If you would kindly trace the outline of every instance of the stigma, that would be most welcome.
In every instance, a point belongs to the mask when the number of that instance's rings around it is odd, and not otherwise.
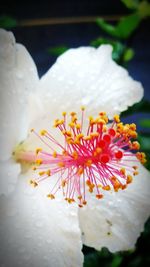
[[[60,144],[48,130],[42,129],[39,134],[33,129],[30,131],[39,139],[41,146],[36,149],[34,156],[33,177],[30,181],[30,183],[33,187],[37,187],[42,182],[46,179],[56,179],[56,183],[52,189],[51,187],[47,197],[53,200],[57,197],[57,193],[60,189],[64,198],[68,203],[77,202],[80,208],[87,204],[87,195],[90,193],[94,195],[97,199],[102,199],[104,196],[104,191],[117,191],[126,189],[129,184],[133,181],[133,177],[138,174],[138,161],[144,164],[146,160],[145,154],[141,152],[137,152],[140,148],[139,144],[135,139],[137,138],[136,125],[134,124],[123,124],[120,120],[119,115],[115,115],[112,121],[110,122],[105,112],[100,112],[96,118],[89,117],[85,127],[85,109],[83,106],[81,109],[80,119],[75,112],[71,112],[68,117],[66,112],[62,112],[62,119],[56,119],[53,126],[59,130],[64,140]],[[47,151],[42,149],[42,143],[47,146]],[[54,145],[59,149],[53,150]]]

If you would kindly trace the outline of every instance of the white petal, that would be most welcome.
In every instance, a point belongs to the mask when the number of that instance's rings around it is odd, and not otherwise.
[[[30,267],[81,267],[83,263],[83,256],[81,250],[81,236],[78,221],[77,207],[68,204],[60,199],[56,200],[50,200],[42,195],[41,186],[37,190],[30,187],[26,180],[24,182],[25,176],[20,177],[16,191],[8,198],[1,198],[0,213],[1,220],[0,229],[1,250],[0,252],[1,256],[0,263],[6,267],[19,266]]]
[[[118,113],[124,110],[128,107],[141,100],[143,93],[142,85],[131,78],[126,70],[114,62],[111,57],[112,48],[108,45],[102,45],[97,49],[89,47],[83,47],[76,49],[71,49],[58,58],[58,59],[51,69],[43,76],[40,82],[40,98],[43,105],[43,111],[41,105],[37,110],[41,108],[40,112],[47,112],[56,113],[57,111],[72,110],[78,111],[82,105],[85,105],[91,115],[95,115],[100,111],[106,111],[110,117],[116,113]]]
[[[15,43],[14,37],[12,33],[1,29],[0,32],[0,90],[1,99],[0,97],[0,119],[1,125],[0,138],[0,142],[1,150],[0,159],[3,160],[10,158],[12,150],[17,143],[23,140],[26,136],[28,128],[28,110],[27,105],[29,93],[33,91],[37,88],[38,77],[36,67],[31,57],[27,51],[24,46]]]
[[[103,247],[106,247],[112,252],[123,250],[127,250],[133,248],[136,242],[136,241],[144,227],[144,224],[150,214],[150,173],[142,166],[139,167],[140,174],[134,178],[133,182],[126,190],[115,193],[106,192],[104,198],[98,201],[94,197],[90,199],[88,205],[84,209],[80,210],[80,224],[83,234],[84,232],[83,242],[87,245],[95,248],[99,250]]]
[[[7,195],[11,193],[14,190],[16,183],[18,175],[20,172],[20,165],[12,161],[14,160],[7,160],[9,161],[0,162],[0,194]]]

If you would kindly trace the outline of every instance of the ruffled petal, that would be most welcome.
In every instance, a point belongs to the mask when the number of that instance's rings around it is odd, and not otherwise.
[[[11,193],[14,189],[17,181],[17,178],[20,172],[20,165],[12,161],[14,160],[7,160],[9,161],[0,162],[0,194],[7,195]]]
[[[127,189],[123,191],[122,190],[117,193],[108,191],[105,194],[103,199],[98,201],[95,197],[90,198],[88,204],[85,208],[80,210],[79,214],[80,220],[80,224],[83,234],[83,240],[84,244],[93,247],[99,251],[102,247],[106,247],[112,252],[116,252],[116,251],[132,249],[135,245],[136,241],[144,227],[144,224],[150,214],[150,174],[144,167],[140,165],[139,170],[140,174],[134,178],[133,184],[129,185]]]
[[[135,81],[131,78],[126,70],[114,62],[111,57],[112,47],[108,45],[102,45],[97,49],[90,47],[83,47],[76,49],[71,49],[58,58],[56,62],[52,67],[42,78],[40,82],[40,97],[43,108],[37,104],[36,110],[44,113],[45,110],[55,114],[57,110],[64,111],[73,110],[78,111],[82,105],[86,106],[91,115],[97,115],[97,112],[102,111],[106,111],[110,118],[115,114],[127,109],[127,107],[132,105],[137,102],[140,101],[143,96],[143,89],[141,83]]]
[[[25,48],[25,47],[19,44],[16,44],[15,39],[12,33],[1,29],[0,32],[0,90],[1,99],[0,97],[0,118],[1,126],[0,137],[0,141],[1,151],[4,151],[0,155],[0,159],[3,160],[10,158],[13,149],[16,144],[24,139],[26,136],[28,128],[28,109],[27,105],[29,93],[35,91],[36,87],[37,89],[38,77],[36,67],[31,57]]]
[[[1,243],[0,260],[1,264],[7,267],[17,266],[32,267],[79,267],[83,265],[83,256],[81,250],[82,243],[81,242],[81,236],[78,221],[78,211],[77,207],[68,204],[60,198],[53,201],[48,199],[43,192],[43,187],[41,186],[36,189],[31,188],[25,180],[25,176],[20,176],[16,190],[9,198],[1,197],[0,214],[1,219],[0,222],[0,237]]]

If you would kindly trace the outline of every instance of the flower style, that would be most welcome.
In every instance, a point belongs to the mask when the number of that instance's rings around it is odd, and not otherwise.
[[[123,150],[123,146],[127,145],[130,150],[138,148],[138,144],[130,141],[130,137],[135,137],[135,125],[126,125],[126,142],[124,131],[115,114],[119,113],[140,100],[144,94],[141,84],[133,80],[124,69],[111,60],[111,47],[107,45],[96,49],[88,47],[70,50],[60,57],[46,75],[39,80],[34,62],[24,47],[15,43],[15,39],[11,33],[0,30],[0,49],[1,101],[0,110],[2,128],[1,133],[1,163],[0,215],[1,219],[0,228],[0,238],[1,242],[0,261],[3,266],[40,266],[75,267],[83,265],[82,242],[99,250],[103,247],[108,247],[111,252],[133,248],[137,238],[143,229],[144,222],[148,218],[150,210],[149,202],[150,188],[149,173],[129,150]],[[105,153],[100,155],[101,164],[105,167],[113,168],[111,161],[116,165],[115,172],[111,170],[113,175],[109,176],[104,167],[100,171],[103,179],[99,181],[101,187],[97,186],[93,189],[93,173],[98,171],[92,168],[87,183],[89,190],[85,190],[85,195],[81,190],[85,187],[76,185],[73,189],[71,197],[66,194],[67,200],[72,200],[75,195],[74,190],[77,190],[79,197],[79,205],[84,205],[81,209],[74,201],[70,206],[61,192],[55,185],[60,179],[59,172],[53,169],[53,175],[43,181],[35,189],[29,186],[28,181],[34,174],[32,170],[20,169],[20,164],[13,160],[12,153],[16,145],[24,141],[15,151],[21,160],[29,161],[32,157],[36,147],[38,147],[34,158],[45,160],[52,160],[59,163],[58,170],[62,169],[62,161],[57,162],[60,156],[58,151],[56,156],[56,142],[52,143],[53,158],[45,153],[50,153],[48,147],[43,143],[43,150],[39,149],[39,139],[34,137],[35,132],[43,141],[47,134],[52,134],[62,147],[63,142],[57,131],[58,127],[66,138],[71,137],[68,130],[66,133],[64,121],[56,120],[56,129],[51,128],[53,119],[61,114],[64,110],[68,112],[75,111],[79,113],[80,107],[84,105],[88,108],[86,112],[82,108],[81,125],[72,125],[72,131],[76,131],[74,137],[73,142],[82,140],[83,149],[93,142],[100,134],[102,139],[98,146],[94,147],[93,153],[101,153],[102,148]],[[96,121],[91,117],[89,122],[83,121],[83,116],[97,116],[99,111],[106,111],[110,120],[114,117],[112,125],[106,128],[107,119],[105,113],[101,113]],[[52,187],[57,190],[57,197],[51,201],[46,197]],[[98,154],[92,154],[91,158],[86,159],[87,170],[92,164],[91,160],[95,160]],[[138,175],[133,177],[133,182],[124,190],[118,189],[131,182],[131,172]],[[81,136],[81,128],[85,129],[89,123],[89,132],[87,129],[86,136]],[[78,161],[81,154],[77,152],[72,155],[73,159]],[[64,152],[65,164],[70,164],[70,158]],[[42,132],[42,136],[37,134],[39,130],[49,127],[48,131]],[[70,149],[74,145],[71,140],[67,138],[67,144]],[[88,191],[98,190],[97,197]],[[76,115],[72,113],[72,119],[77,122]],[[98,191],[103,188],[103,199]],[[36,129],[29,134],[29,127]],[[92,119],[97,130],[92,128]],[[113,185],[114,190],[106,190]],[[84,170],[79,168],[81,176]],[[50,197],[55,196],[52,191]],[[114,140],[119,135],[120,139]],[[110,183],[105,185],[105,180]],[[67,116],[63,112],[64,119]],[[43,166],[39,164],[38,168]],[[138,165],[138,174],[136,169]]]

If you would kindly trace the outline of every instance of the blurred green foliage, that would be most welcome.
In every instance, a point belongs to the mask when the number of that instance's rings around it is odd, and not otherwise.
[[[128,62],[134,57],[134,52],[132,48],[128,45],[129,42],[131,37],[138,27],[141,21],[149,16],[150,16],[150,5],[148,1],[142,0],[144,1],[136,0],[121,0],[122,2],[127,8],[132,13],[123,17],[114,25],[111,24],[113,23],[108,23],[103,19],[98,17],[96,21],[97,25],[109,36],[105,37],[100,36],[90,42],[90,45],[94,47],[98,47],[102,44],[111,44],[113,48],[113,51],[112,56],[115,61],[121,65],[125,66],[126,67]],[[68,47],[64,45],[48,48],[48,52],[53,55],[58,56],[67,51]]]
[[[17,26],[17,21],[13,18],[9,16],[5,15],[1,15],[3,16],[0,16],[0,28],[9,29],[10,29]]]

